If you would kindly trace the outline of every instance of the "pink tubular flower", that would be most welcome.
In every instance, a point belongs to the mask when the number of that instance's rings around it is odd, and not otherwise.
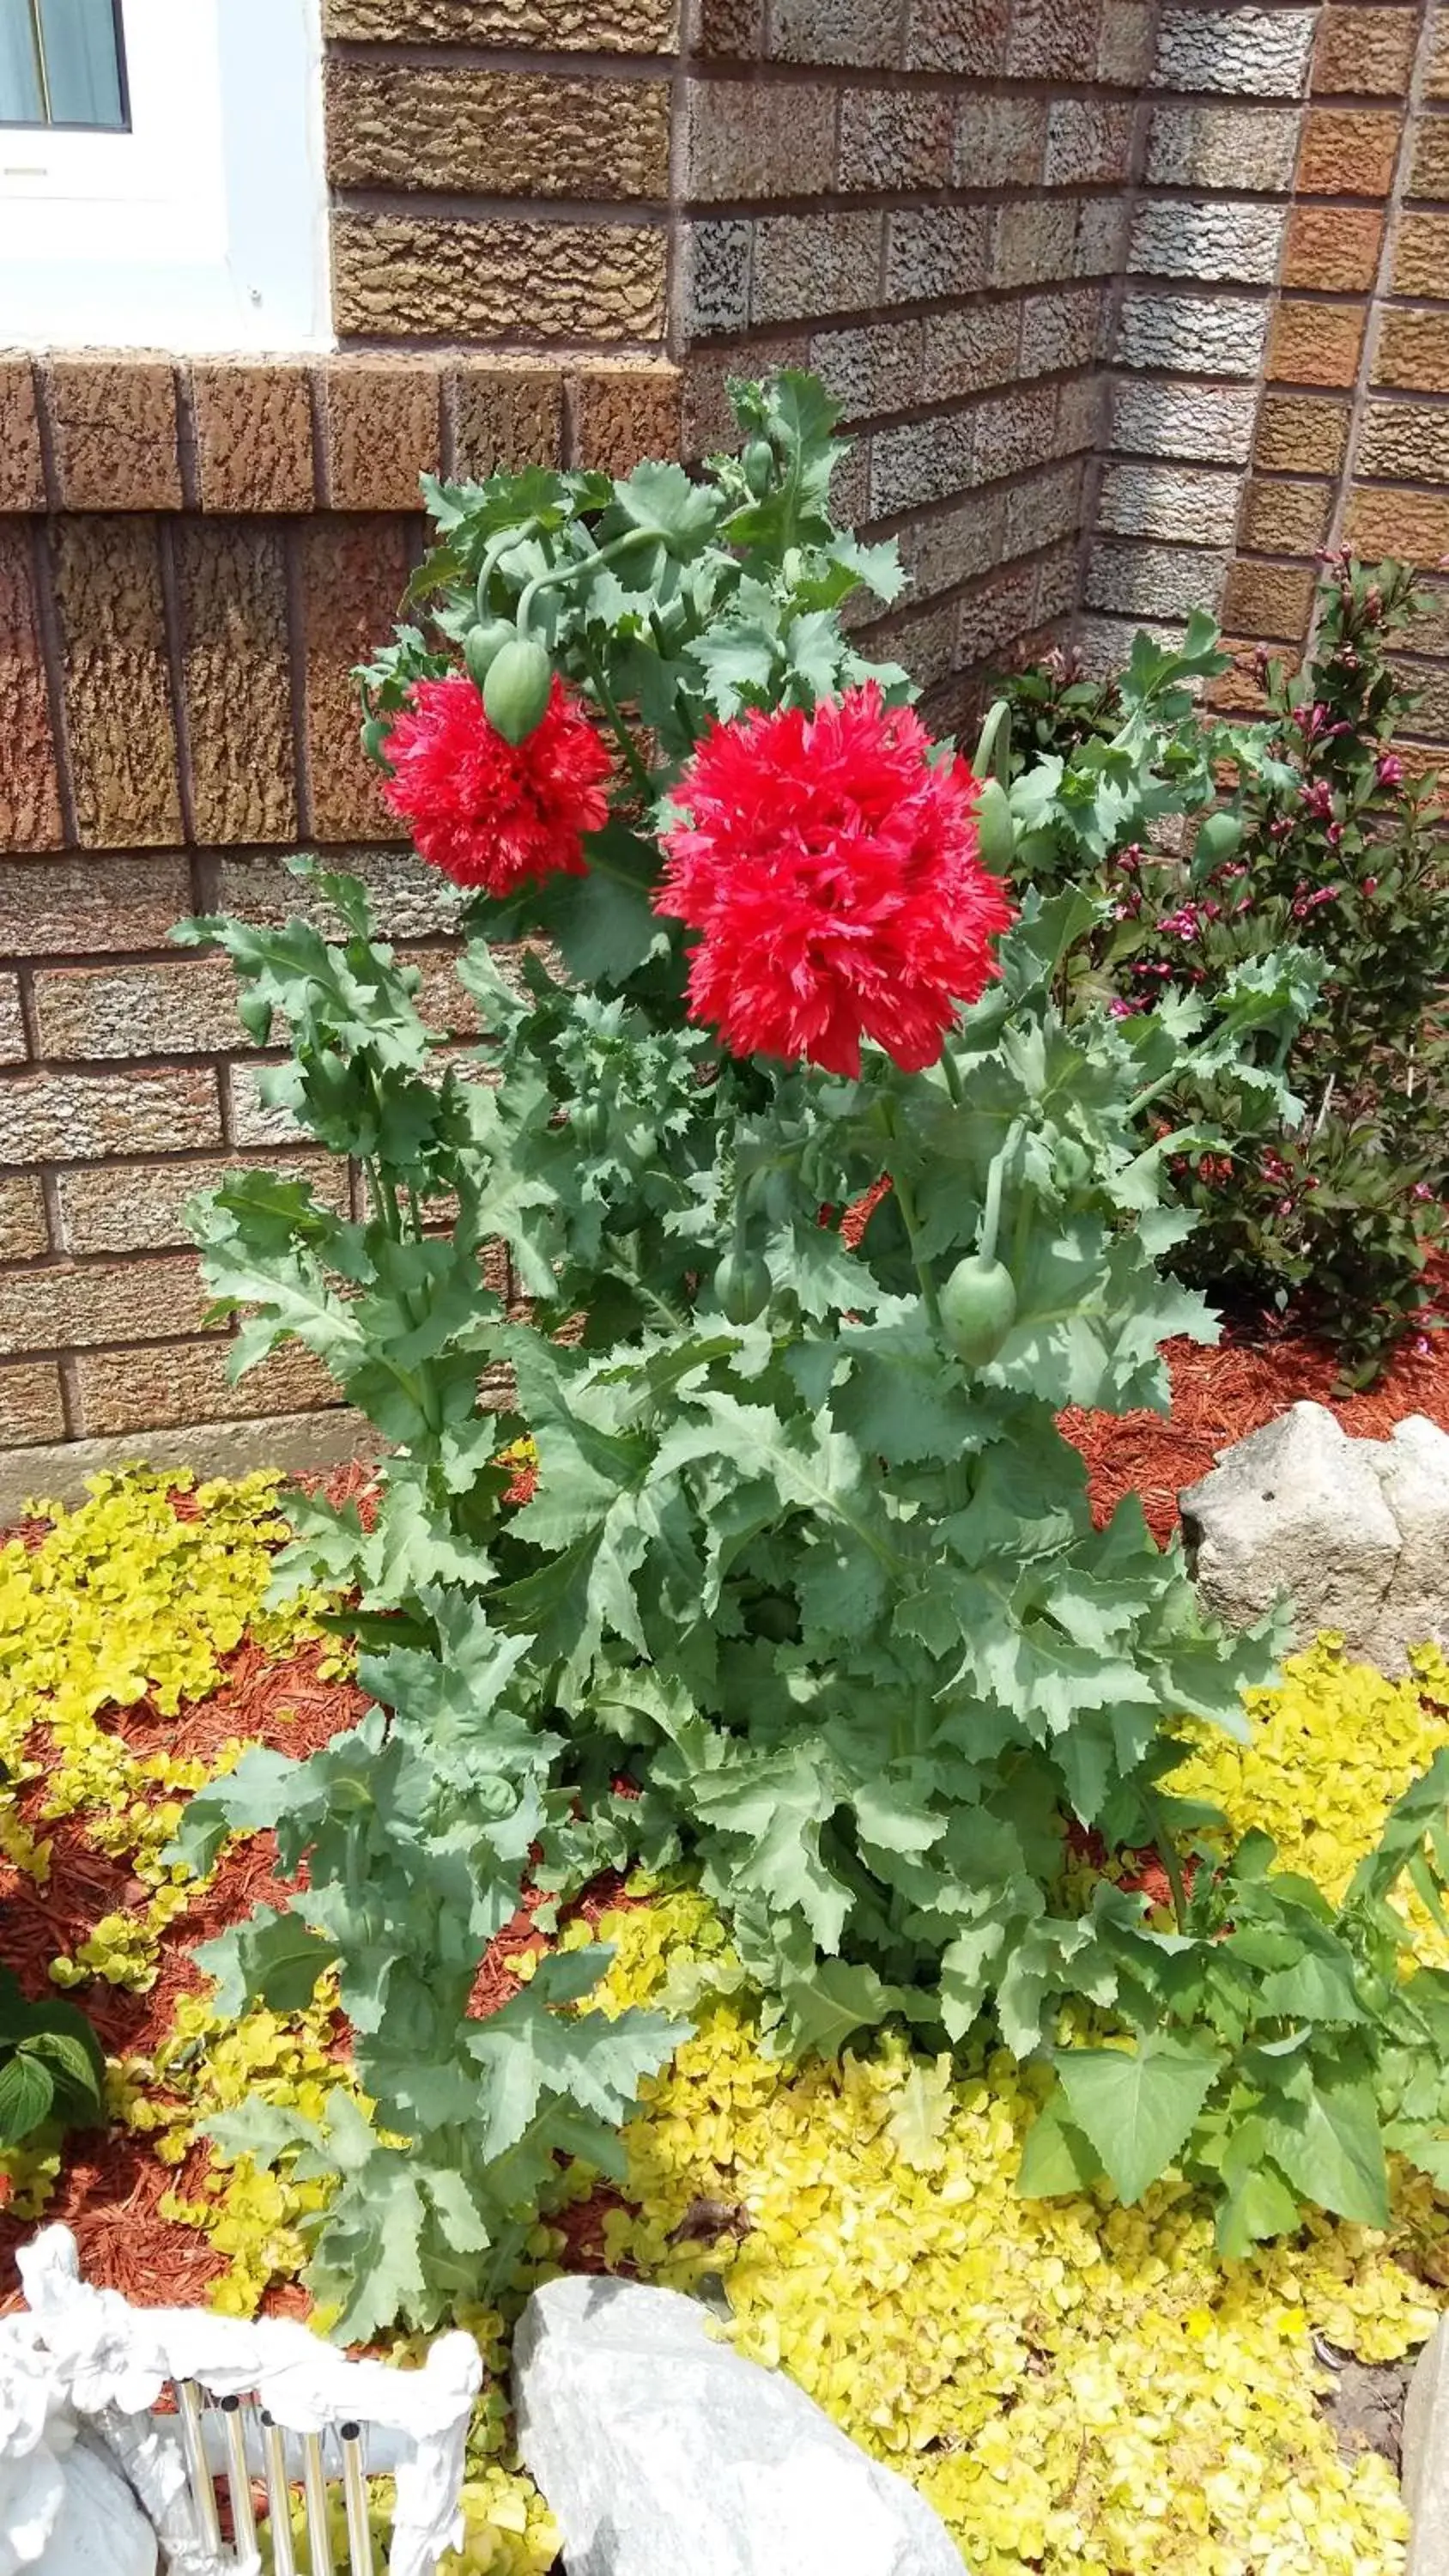
[[[1376,781],[1382,787],[1398,786],[1404,781],[1405,770],[1402,758],[1398,754],[1388,753],[1380,756],[1376,763]]]
[[[539,726],[515,748],[491,727],[472,679],[457,676],[417,682],[387,738],[386,756],[394,774],[383,781],[383,796],[393,812],[411,828],[420,856],[461,885],[501,896],[555,872],[586,873],[582,836],[607,820],[610,755],[581,707],[555,675],[546,712]]]
[[[683,817],[662,835],[668,862],[654,907],[700,932],[689,973],[690,1017],[718,1028],[730,1052],[807,1060],[839,1074],[859,1074],[861,1039],[874,1039],[904,1071],[918,1071],[938,1061],[957,1003],[973,1001],[999,971],[992,944],[1015,916],[1006,891],[979,861],[974,811],[980,790],[967,765],[954,755],[931,761],[931,739],[910,709],[886,707],[872,682],[814,710],[749,714],[708,734],[675,791]]]

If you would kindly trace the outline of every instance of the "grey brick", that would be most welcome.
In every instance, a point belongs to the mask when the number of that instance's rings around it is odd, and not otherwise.
[[[1149,463],[1112,463],[1103,474],[1096,523],[1107,533],[1167,539],[1189,536],[1196,545],[1232,545],[1244,478],[1240,471],[1194,467],[1162,461]]]
[[[874,211],[763,217],[756,226],[751,295],[752,319],[757,322],[787,321],[871,307],[878,301],[883,225],[881,213]]]
[[[968,412],[921,421],[878,433],[871,444],[871,512],[881,516],[945,497],[970,486],[974,419]]]
[[[902,558],[911,576],[914,595],[929,597],[989,570],[1000,560],[1009,496],[998,490],[974,494],[968,502],[909,523],[900,538]]]
[[[768,85],[731,80],[688,83],[685,112],[686,189],[693,199],[703,202],[805,195],[829,189],[833,185],[836,141],[836,96],[830,87],[806,82]]]
[[[1049,110],[1045,176],[1047,185],[1076,185],[1125,181],[1130,172],[1135,109],[1131,102],[1064,99],[1053,102]]]
[[[1075,275],[1082,276],[1115,275],[1121,265],[1126,242],[1129,219],[1129,209],[1115,197],[1086,198],[1079,204],[1073,265]]]
[[[1088,365],[1095,360],[1105,301],[1102,288],[1078,288],[1067,292],[1027,296],[1023,308],[1021,362],[1024,377]]]
[[[1195,608],[1218,609],[1230,557],[1183,546],[1103,543],[1092,548],[1085,591],[1089,606],[1121,613],[1186,617]]]
[[[1117,363],[1132,368],[1172,370],[1202,375],[1257,377],[1266,335],[1268,310],[1266,302],[1133,293],[1123,298],[1116,352]]]
[[[989,77],[1004,72],[1011,0],[910,0],[906,61],[910,68],[959,73],[974,77]]]
[[[1287,218],[1286,207],[1176,199],[1150,201],[1139,208],[1133,225],[1129,259],[1131,272],[1270,285],[1276,277],[1283,231]]]
[[[687,223],[682,227],[681,264],[684,327],[687,338],[744,330],[748,326],[750,265],[753,231],[750,221],[742,218]]]
[[[1053,456],[1056,425],[1056,398],[1051,388],[1014,389],[983,404],[977,413],[974,458],[977,477],[983,483],[1049,460]]]
[[[994,286],[1005,287],[1049,281],[1073,275],[1076,243],[1076,215],[1072,205],[1037,199],[1000,207],[996,214],[990,278]]]
[[[958,109],[951,172],[954,184],[976,188],[1031,186],[1041,178],[1045,160],[1048,117],[1046,102],[1031,98],[966,99]]]
[[[920,391],[924,328],[919,320],[899,323],[882,322],[818,334],[811,342],[810,363],[851,417],[907,409],[917,400]]]
[[[1190,460],[1245,462],[1250,454],[1257,411],[1257,386],[1137,383],[1120,379],[1113,388],[1112,445],[1115,452]]]
[[[1319,12],[1315,9],[1239,7],[1220,10],[1164,8],[1159,23],[1153,82],[1159,87],[1188,92],[1225,92],[1260,98],[1301,98],[1306,92],[1311,50]]]
[[[904,0],[775,0],[771,54],[786,61],[888,68],[899,63],[903,36]]]
[[[1021,308],[1016,302],[982,302],[947,313],[928,317],[925,326],[925,360],[923,390],[926,398],[947,398],[982,391],[1012,381],[1019,363]]]
[[[1296,111],[1286,108],[1252,108],[1161,106],[1152,111],[1144,176],[1148,183],[1278,193],[1291,189],[1300,122]]]
[[[849,88],[841,100],[837,182],[842,191],[918,190],[943,186],[948,176],[952,146],[953,102],[947,95]],[[791,180],[791,193],[807,184]],[[785,165],[793,170],[793,153],[788,153]]]
[[[1077,532],[1080,511],[1082,468],[1076,460],[1066,464],[1056,465],[1013,488],[1007,495],[1004,550],[1008,558],[1032,551]]]
[[[1099,38],[1097,62],[1097,79],[1111,85],[1139,91],[1149,78],[1154,56],[1153,10],[1149,0],[1106,0]]]
[[[985,285],[989,260],[991,216],[988,209],[977,206],[941,206],[892,212],[888,218],[886,295],[892,304],[967,292]]]

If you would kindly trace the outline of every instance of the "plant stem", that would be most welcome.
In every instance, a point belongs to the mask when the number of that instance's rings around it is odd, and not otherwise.
[[[653,782],[633,741],[611,689],[598,655],[585,638],[583,651],[595,692],[618,742],[627,766],[644,798],[652,802],[654,791]]]
[[[656,531],[642,528],[633,528],[585,558],[573,557],[537,576],[526,585],[519,598],[517,610],[517,624],[520,635],[526,635],[533,601],[540,592],[570,579],[582,572],[592,573],[618,559],[641,544],[660,542]]]
[[[959,1110],[966,1109],[966,1100],[959,1070],[953,1059],[948,1041],[942,1052],[940,1062],[948,1093],[954,1106]]]
[[[900,1171],[893,1171],[891,1178],[908,1239],[925,1309],[934,1331],[941,1332],[942,1324],[938,1290],[930,1262],[919,1249],[919,1220],[912,1185]],[[892,1121],[892,1134],[896,1132]]]

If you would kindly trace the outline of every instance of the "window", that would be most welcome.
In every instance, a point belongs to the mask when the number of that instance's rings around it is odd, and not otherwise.
[[[0,346],[300,352],[332,345],[326,264],[327,204],[323,167],[319,0],[0,0]]]
[[[0,0],[0,124],[124,130],[128,122],[119,0]]]

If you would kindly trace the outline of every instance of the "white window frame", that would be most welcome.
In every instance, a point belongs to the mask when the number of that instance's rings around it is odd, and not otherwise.
[[[128,132],[0,126],[0,345],[33,348],[150,348],[190,353],[311,350],[331,348],[319,0],[121,0],[131,124]]]

